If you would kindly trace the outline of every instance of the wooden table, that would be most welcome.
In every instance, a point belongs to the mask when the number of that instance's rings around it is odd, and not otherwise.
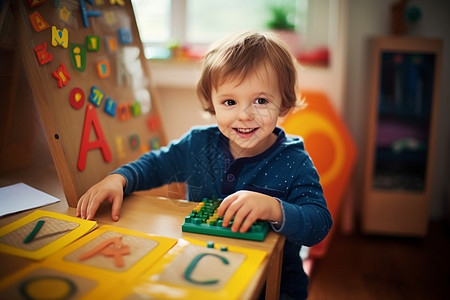
[[[268,254],[243,294],[243,299],[256,299],[266,281],[266,299],[278,299],[279,295],[283,249],[285,237],[270,230],[264,242],[251,241],[191,233],[181,232],[181,226],[184,221],[184,217],[189,214],[196,203],[152,196],[137,193],[127,196],[123,204],[119,222],[114,222],[111,218],[111,205],[106,202],[102,204],[95,218],[99,225],[111,225],[172,238],[188,237],[204,241],[214,241],[214,242],[266,251]],[[0,253],[0,279],[30,264],[31,260]],[[75,216],[76,212],[75,208],[68,207],[65,200],[39,209]],[[31,211],[27,211],[0,218],[0,226],[4,226],[31,213]]]

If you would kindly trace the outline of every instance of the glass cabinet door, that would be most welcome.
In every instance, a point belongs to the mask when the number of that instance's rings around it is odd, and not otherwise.
[[[428,146],[430,133],[431,113],[433,94],[435,66],[435,54],[425,53],[406,53],[390,51],[381,51],[380,56],[380,65],[378,101],[378,111],[375,142],[375,151],[372,186],[379,189],[393,189],[417,191],[421,191],[425,188],[427,160],[429,147]]]

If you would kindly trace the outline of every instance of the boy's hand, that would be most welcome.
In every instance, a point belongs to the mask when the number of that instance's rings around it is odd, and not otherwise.
[[[219,217],[223,216],[223,226],[226,228],[234,215],[234,220],[231,229],[233,232],[237,232],[238,230],[243,233],[247,231],[253,223],[259,219],[264,220],[281,222],[283,217],[281,206],[278,200],[270,196],[255,192],[247,191],[239,191],[225,198],[220,205],[218,212]]]
[[[105,200],[108,200],[112,205],[112,212],[111,216],[114,221],[118,221],[123,200],[123,189],[126,183],[126,179],[122,176],[118,174],[113,174],[106,177],[101,181],[90,188],[80,199],[77,205],[77,217],[81,217],[83,219],[91,220],[94,216],[101,203]]]

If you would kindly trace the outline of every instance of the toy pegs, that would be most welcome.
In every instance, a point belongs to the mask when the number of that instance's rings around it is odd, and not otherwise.
[[[66,67],[64,63],[61,63],[60,67],[55,71],[52,72],[53,77],[58,80],[57,81],[58,87],[61,88],[64,86],[66,86],[71,78],[70,74],[67,71]]]

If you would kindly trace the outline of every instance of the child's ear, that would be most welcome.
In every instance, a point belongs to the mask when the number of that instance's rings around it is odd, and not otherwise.
[[[214,107],[212,104],[212,103],[208,104],[207,104],[203,106],[204,111],[208,113],[213,116],[215,116],[215,112]]]
[[[280,110],[279,117],[283,117],[285,116],[290,112],[291,108],[283,108]]]
[[[211,113],[210,114],[210,115],[215,116],[216,114],[213,106],[211,105],[207,110],[207,112]]]

